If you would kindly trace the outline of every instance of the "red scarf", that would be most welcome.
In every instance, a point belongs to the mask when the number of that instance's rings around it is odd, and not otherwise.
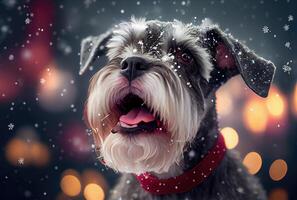
[[[207,179],[210,174],[217,168],[224,157],[226,150],[225,142],[223,136],[219,134],[215,145],[208,152],[204,158],[195,166],[191,169],[178,176],[165,179],[159,179],[155,176],[149,173],[145,173],[135,176],[141,185],[144,190],[155,195],[164,195],[187,192],[198,186],[200,184]]]

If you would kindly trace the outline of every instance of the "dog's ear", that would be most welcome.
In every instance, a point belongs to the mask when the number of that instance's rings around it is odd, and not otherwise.
[[[94,62],[97,57],[104,54],[106,50],[106,45],[108,41],[111,38],[112,32],[111,30],[97,36],[90,36],[82,40],[81,44],[80,59],[80,67],[79,74],[82,75],[90,65]]]
[[[240,74],[247,85],[251,89],[257,94],[262,97],[267,97],[270,86],[274,75],[275,67],[273,63],[262,58],[258,56],[244,45],[237,40],[233,38],[230,34],[226,34],[220,30],[217,26],[210,27],[204,28],[203,33],[203,42],[204,46],[208,49],[212,57],[214,68],[211,74],[211,78],[209,81],[210,84],[214,85],[214,87],[218,87],[224,83],[234,75]]]

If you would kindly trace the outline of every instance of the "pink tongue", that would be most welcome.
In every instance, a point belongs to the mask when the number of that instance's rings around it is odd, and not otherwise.
[[[143,122],[147,123],[155,120],[155,118],[147,109],[140,107],[142,108],[135,108],[130,111],[125,115],[120,116],[120,122],[124,122],[125,124],[134,125],[135,125],[143,121]]]

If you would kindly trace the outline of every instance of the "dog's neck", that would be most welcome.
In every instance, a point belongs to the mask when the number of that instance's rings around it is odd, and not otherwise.
[[[208,105],[207,111],[201,123],[200,127],[196,136],[193,141],[189,145],[185,147],[187,149],[184,153],[182,162],[179,164],[172,165],[168,172],[160,174],[153,174],[161,179],[169,178],[172,177],[177,176],[188,170],[192,168],[199,163],[208,151],[208,150],[212,148],[215,143],[217,139],[218,133],[218,129],[217,114],[215,104],[215,97],[213,94],[211,99],[212,99]]]

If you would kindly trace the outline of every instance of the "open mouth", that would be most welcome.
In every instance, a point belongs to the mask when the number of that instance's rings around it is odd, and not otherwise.
[[[115,127],[112,129],[112,133],[115,133],[119,132],[125,134],[150,133],[154,132],[157,130],[162,130],[162,125],[159,119],[159,117],[154,115],[152,111],[144,102],[140,97],[131,93],[130,93],[124,97],[116,106],[120,113],[119,120]]]

